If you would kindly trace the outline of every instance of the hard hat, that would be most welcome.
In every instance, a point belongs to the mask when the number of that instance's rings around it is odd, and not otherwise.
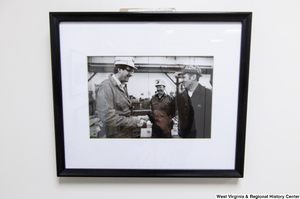
[[[200,76],[200,77],[202,76],[202,72],[200,67],[195,65],[188,65],[190,66],[186,66],[180,74],[188,74],[186,73],[192,74],[196,74]]]
[[[132,57],[115,57],[114,65],[116,66],[117,65],[126,65],[131,67],[135,69],[137,69],[135,66],[134,62],[134,58]]]
[[[161,86],[159,85],[165,86],[165,84],[162,80],[158,79],[156,80],[155,81],[155,86]]]

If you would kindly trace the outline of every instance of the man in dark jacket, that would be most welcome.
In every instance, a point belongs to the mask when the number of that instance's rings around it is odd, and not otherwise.
[[[182,85],[184,89],[176,95],[176,101],[179,119],[179,135],[184,138],[211,138],[211,115],[212,93],[210,89],[206,88],[199,83],[199,79],[202,75],[200,70],[196,66],[187,67],[187,68],[178,74],[182,75]]]
[[[173,99],[173,97],[172,97],[165,92],[165,88],[166,86],[163,80],[158,79],[156,80],[155,81],[155,86],[157,90],[157,94],[153,95],[150,101],[150,104],[152,111],[157,110],[161,110],[165,111],[168,116],[170,115],[169,110],[164,109],[168,106]]]

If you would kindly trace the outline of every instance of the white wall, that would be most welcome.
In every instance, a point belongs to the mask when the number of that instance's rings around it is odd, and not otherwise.
[[[284,1],[274,0],[227,0],[198,1],[194,0],[179,1],[161,0],[142,1],[132,0],[88,0],[84,1],[58,0],[45,1],[33,0],[24,1],[16,0],[0,0],[0,79],[1,83],[0,144],[0,198],[6,199],[17,198],[73,198],[209,198],[215,198],[216,193],[235,194],[273,194],[300,193],[300,162],[299,158],[300,146],[300,98],[300,69],[299,65],[300,39],[299,35],[300,27],[298,11],[300,4],[299,0],[288,0]],[[175,7],[179,11],[253,11],[253,16],[251,58],[245,163],[245,176],[241,179],[230,179],[138,178],[56,178],[56,172],[51,70],[49,31],[49,11],[117,11],[121,8],[137,8],[147,8]]]

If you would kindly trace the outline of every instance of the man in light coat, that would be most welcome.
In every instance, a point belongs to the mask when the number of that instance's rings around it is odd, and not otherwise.
[[[140,130],[138,127],[141,119],[147,119],[148,115],[144,118],[139,116],[131,116],[132,110],[132,103],[127,92],[127,84],[129,79],[137,68],[135,66],[133,57],[116,57],[114,64],[114,74],[109,75],[108,79],[102,81],[97,92],[96,106],[96,110],[100,119],[104,123],[100,133],[108,138],[138,138],[140,135]]]

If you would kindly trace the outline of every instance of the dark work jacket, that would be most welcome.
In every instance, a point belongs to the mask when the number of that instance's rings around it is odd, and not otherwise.
[[[161,110],[165,111],[168,116],[170,115],[169,107],[168,106],[173,99],[171,96],[165,93],[164,93],[162,97],[160,99],[158,95],[159,94],[157,94],[153,96],[152,97],[150,101],[150,103],[152,111],[157,110]]]
[[[180,137],[185,138],[196,138],[197,133],[196,131],[195,124],[194,111],[190,97],[187,95],[187,91],[183,91],[183,92],[177,94],[173,101],[170,104],[170,111],[173,117],[175,116],[177,110],[179,122],[178,125],[178,133]]]
[[[174,100],[171,104],[173,117],[177,109],[178,112],[179,122],[179,135],[184,138],[211,138],[211,114],[212,92],[208,89],[199,84],[191,97],[189,97],[186,90],[181,93],[178,93]]]
[[[178,133],[180,137],[185,138],[194,138],[196,137],[195,120],[194,113],[194,109],[193,109],[190,97],[188,96],[186,91],[183,92],[178,94],[177,99],[177,106],[179,122],[179,126],[178,124],[179,129]]]
[[[194,111],[195,122],[196,126],[197,134],[197,138],[210,138],[211,136],[211,121],[212,101],[212,92],[211,90],[206,88],[199,84],[198,84],[197,88],[196,88],[191,97],[191,100]]]

